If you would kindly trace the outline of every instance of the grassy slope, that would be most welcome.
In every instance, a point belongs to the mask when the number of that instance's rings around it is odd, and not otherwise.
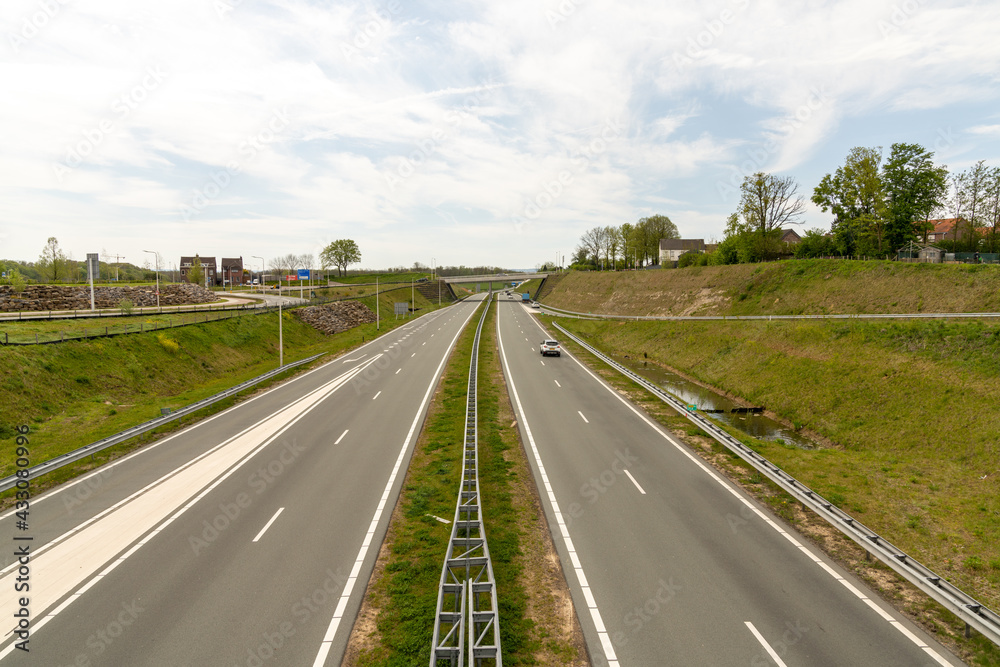
[[[32,426],[32,463],[38,463],[158,416],[161,407],[178,408],[273,369],[277,363],[277,316],[272,313],[176,328],[164,332],[36,346],[0,348],[0,446],[11,451],[14,425],[27,423]],[[285,310],[283,328],[286,361],[292,361],[324,351],[337,352],[354,346],[379,334],[371,323],[331,337],[320,334]],[[382,318],[381,333],[406,321],[392,318],[392,302],[403,299],[401,293],[389,293],[379,296]],[[13,473],[13,461],[8,456],[0,460],[0,477]],[[417,307],[423,311],[436,308],[417,293]],[[374,310],[374,296],[360,299]]]
[[[920,559],[997,609],[1000,605],[1000,417],[992,408],[1000,399],[1000,322],[987,321],[618,322],[567,321],[564,326],[582,332],[605,349],[647,358],[758,405],[764,405],[788,421],[828,439],[833,447],[808,452],[772,443],[757,444],[765,454]],[[699,279],[744,288],[752,281],[751,294],[768,293],[743,299],[744,312],[763,311],[775,292],[798,304],[827,300],[835,311],[849,312],[863,302],[872,282],[891,294],[912,293],[915,275],[939,286],[924,293],[936,294],[949,282],[959,304],[951,310],[971,310],[977,298],[991,299],[988,289],[1000,273],[956,267],[886,266],[882,263],[844,262],[842,281],[853,280],[856,291],[837,286],[819,297],[813,294],[832,282],[839,263],[765,265],[755,276],[753,267],[731,267],[733,276],[715,268]],[[552,291],[577,310],[587,309],[568,300],[621,290],[629,278],[648,288],[657,280],[694,287],[696,272],[685,277],[683,270],[610,275],[572,274]],[[786,289],[778,280],[782,275],[788,283],[800,277],[802,284]],[[949,310],[937,301],[930,310]],[[647,291],[642,298],[655,301]]]
[[[876,261],[797,260],[765,264],[703,267],[691,267],[683,269],[621,272],[570,272],[544,300],[547,304],[576,311],[631,315],[702,315],[951,312],[1000,312],[1000,266],[906,264]]]

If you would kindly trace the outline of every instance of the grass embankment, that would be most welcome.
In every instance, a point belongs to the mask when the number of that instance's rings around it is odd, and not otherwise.
[[[471,320],[449,361],[419,439],[348,648],[345,665],[425,665],[429,662],[439,579],[452,527],[430,516],[453,519],[461,478],[468,371],[477,315]],[[500,372],[494,337],[494,308],[483,325],[478,393],[480,491],[486,532],[496,580],[500,610],[501,643],[505,665],[579,665],[585,654],[568,592],[519,440]]]
[[[214,311],[172,314],[168,312],[160,314],[124,315],[120,317],[76,318],[45,320],[24,320],[0,321],[0,343],[29,343],[36,340],[41,341],[59,340],[61,335],[65,338],[78,338],[100,336],[109,334],[140,333],[147,331],[155,331],[180,326],[242,316],[240,311]]]
[[[607,272],[569,272],[544,299],[545,304],[580,312],[627,315],[745,315],[952,312],[1000,312],[1000,265],[976,265],[912,264],[882,261],[820,260],[791,260],[766,264],[700,267],[643,271]]]
[[[418,281],[424,278],[428,278],[432,275],[427,272],[407,272],[405,273],[393,273],[365,274],[339,277],[334,274],[329,275],[329,281],[344,284],[374,284],[377,278],[380,283],[389,283]]]
[[[1000,400],[1000,380],[996,371],[1000,355],[1000,323],[981,321],[608,322],[567,320],[560,324],[581,334],[604,350],[642,357],[767,409],[799,428],[818,434],[829,446],[813,451],[773,442],[742,439],[803,482],[993,609],[1000,608],[1000,414],[993,408]],[[962,631],[943,620],[927,619],[924,603],[914,602],[913,613],[934,629],[953,636]],[[1000,650],[979,639],[979,664],[1000,664]]]
[[[176,409],[212,395],[275,368],[278,361],[278,320],[273,312],[137,335],[75,341],[48,345],[0,348],[0,447],[12,452],[15,425],[28,424],[31,428],[31,461],[34,465],[158,416],[162,407]],[[322,352],[337,353],[354,347],[410,320],[392,318],[392,302],[402,296],[390,292],[379,297],[382,317],[380,332],[372,323],[329,337],[304,324],[287,309],[283,314],[284,359],[287,363]],[[151,432],[95,455],[93,463],[89,460],[66,467],[34,482],[37,491],[118,457],[157,436]],[[170,431],[233,404],[235,399],[228,399],[162,428]],[[13,456],[0,457],[0,477],[14,473]],[[438,307],[417,294],[417,308],[427,311]],[[375,310],[374,296],[359,300]]]

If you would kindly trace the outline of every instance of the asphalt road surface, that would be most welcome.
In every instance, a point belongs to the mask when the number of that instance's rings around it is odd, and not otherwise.
[[[12,513],[0,517],[0,532],[11,545],[11,535],[30,536],[29,592],[14,595],[19,569],[13,547],[3,549],[0,559],[0,617],[5,625],[0,662],[13,665],[230,665],[339,665],[427,407],[449,351],[479,303],[465,302],[422,317],[346,355],[179,432],[61,488],[33,499],[28,531],[17,531]],[[16,649],[12,634],[20,595],[30,598],[30,653]]]
[[[537,313],[515,301],[500,299],[498,323],[503,364],[522,435],[594,665],[650,666],[737,665],[793,667],[958,665],[962,663],[791,529],[694,455],[570,355],[541,357],[540,340],[550,337],[537,322]]]

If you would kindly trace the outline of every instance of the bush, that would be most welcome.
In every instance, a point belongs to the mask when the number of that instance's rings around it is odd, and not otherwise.
[[[159,343],[168,353],[173,354],[179,351],[179,344],[175,341],[167,337],[161,333],[157,337]]]
[[[133,312],[135,306],[134,302],[127,298],[119,301],[118,305],[123,315],[131,315]]]
[[[680,256],[678,262],[678,268],[684,268],[690,266],[695,266],[700,265],[700,258],[704,254],[696,251],[688,251]]]

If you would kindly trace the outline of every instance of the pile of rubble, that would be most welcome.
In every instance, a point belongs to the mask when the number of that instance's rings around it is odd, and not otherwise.
[[[299,308],[294,311],[299,318],[323,333],[334,334],[362,324],[376,322],[376,315],[365,305],[356,301],[343,301],[324,305]]]
[[[0,311],[90,310],[90,287],[83,285],[27,285],[21,294],[16,294],[9,285],[0,286]],[[134,307],[155,307],[157,303],[156,287],[150,286],[94,286],[95,308],[119,308],[123,301],[131,301]],[[159,302],[161,306],[185,305],[212,302],[220,300],[213,292],[199,285],[183,283],[160,286]]]

